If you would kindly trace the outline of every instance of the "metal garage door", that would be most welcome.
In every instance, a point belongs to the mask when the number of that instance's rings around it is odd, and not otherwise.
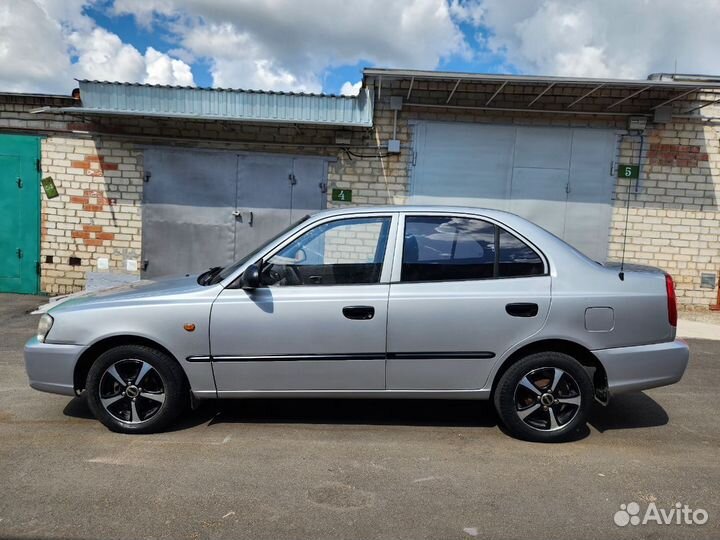
[[[39,231],[40,224],[39,213],[39,181],[38,162],[40,146],[38,137],[7,135],[0,135],[0,292],[29,293],[36,293],[38,289]]]
[[[580,128],[529,127],[435,122],[421,122],[415,126],[415,157],[411,183],[411,197],[417,203],[465,205],[500,209],[516,213],[531,220],[564,239],[595,260],[604,261],[607,257],[614,179],[610,172],[616,146],[616,133],[611,130]]]
[[[326,160],[321,158],[158,148],[147,148],[144,153],[145,174],[148,180],[144,187],[143,224],[143,277],[151,277],[189,272],[195,273],[217,265],[225,265],[241,257],[303,215],[323,209],[325,201],[324,190],[327,168]]]

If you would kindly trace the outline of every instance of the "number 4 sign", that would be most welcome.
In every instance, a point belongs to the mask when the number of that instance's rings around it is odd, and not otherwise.
[[[347,202],[352,202],[352,190],[348,189],[332,189],[331,199],[332,201]]]

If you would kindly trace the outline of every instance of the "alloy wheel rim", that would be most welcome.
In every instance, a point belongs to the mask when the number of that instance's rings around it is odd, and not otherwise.
[[[165,384],[158,371],[150,363],[137,359],[124,359],[116,362],[106,369],[100,380],[99,391],[100,402],[106,411],[115,419],[124,423],[135,424],[141,424],[147,422],[157,415],[164,405],[165,397]]]
[[[550,432],[562,429],[570,423],[577,415],[580,409],[582,398],[579,386],[573,377],[566,371],[556,367],[541,367],[530,371],[524,375],[516,386],[514,394],[514,405],[516,414],[525,425],[537,431]]]

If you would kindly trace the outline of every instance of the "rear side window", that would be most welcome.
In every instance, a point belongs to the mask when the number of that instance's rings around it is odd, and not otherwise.
[[[444,216],[406,216],[405,227],[401,282],[468,280],[539,275],[544,273],[543,261],[534,250],[511,234],[493,224],[478,219]]]
[[[504,230],[500,229],[499,236],[499,277],[513,277],[542,275],[544,271],[543,261],[535,251],[522,241],[513,235]]]

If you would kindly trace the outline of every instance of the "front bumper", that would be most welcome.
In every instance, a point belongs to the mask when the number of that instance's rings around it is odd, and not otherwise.
[[[35,337],[27,342],[24,349],[25,366],[31,388],[41,391],[71,396],[75,395],[74,388],[74,371],[78,358],[85,347],[78,345],[42,343]]]
[[[682,377],[689,361],[689,349],[686,343],[680,339],[670,342],[639,346],[607,349],[592,351],[602,364],[606,371],[609,394],[616,394],[624,392],[640,390],[668,385],[678,382]]]

